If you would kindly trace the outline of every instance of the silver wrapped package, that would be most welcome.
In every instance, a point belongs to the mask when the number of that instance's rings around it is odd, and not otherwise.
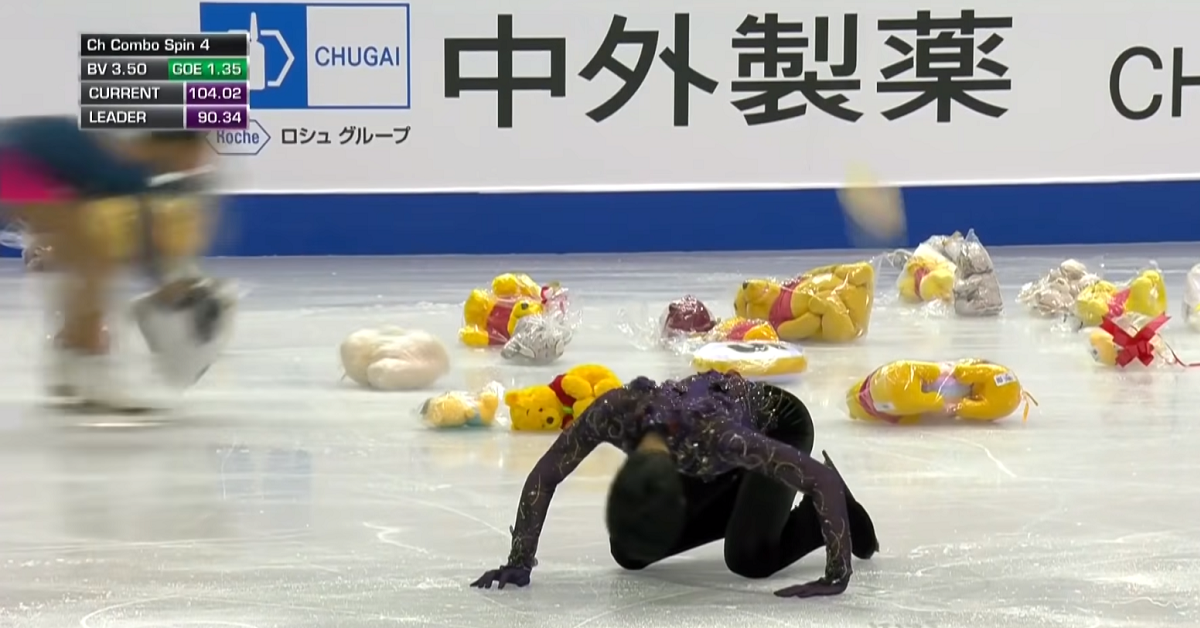
[[[501,354],[503,359],[530,365],[544,365],[552,363],[561,358],[573,335],[573,326],[565,315],[552,313],[527,316],[518,321],[510,338],[503,347]]]
[[[956,267],[956,278],[953,291],[955,312],[959,315],[973,317],[996,316],[1003,312],[1003,299],[990,255],[982,244],[973,230],[969,230],[965,237],[956,233],[957,241],[947,244],[946,251],[955,255],[949,258],[955,261]]]

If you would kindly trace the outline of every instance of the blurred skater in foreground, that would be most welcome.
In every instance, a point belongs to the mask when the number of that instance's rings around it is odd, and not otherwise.
[[[120,383],[110,356],[106,329],[118,272],[130,266],[146,271],[155,284],[155,291],[139,299],[133,311],[152,351],[158,356],[161,372],[173,383],[187,385],[197,380],[215,356],[213,349],[228,328],[233,303],[220,286],[200,275],[194,262],[207,246],[208,235],[206,206],[195,173],[205,171],[208,151],[202,134],[193,132],[153,132],[131,135],[80,131],[73,117],[29,117],[0,120],[0,199],[9,219],[22,222],[38,242],[50,246],[57,275],[50,306],[63,314],[51,355],[48,386],[52,395],[97,410],[139,414],[157,409]]]

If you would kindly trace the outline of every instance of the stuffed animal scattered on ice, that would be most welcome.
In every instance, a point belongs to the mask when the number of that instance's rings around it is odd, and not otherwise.
[[[496,421],[498,408],[503,391],[498,384],[492,384],[477,393],[471,393],[463,391],[455,391],[444,393],[426,400],[418,410],[423,421],[427,426],[439,429],[469,427],[492,427]]]
[[[957,268],[952,259],[957,254],[957,250],[947,250],[953,247],[957,249],[961,243],[961,234],[953,236],[935,236],[922,243],[913,252],[899,251],[893,257],[904,262],[897,286],[900,298],[907,303],[923,303],[937,301],[949,303],[952,299]]]
[[[342,365],[347,377],[360,385],[383,391],[415,390],[429,387],[449,372],[450,360],[446,348],[436,337],[421,331],[407,330],[396,327],[383,327],[372,329],[364,329],[352,334],[341,344],[340,351]]]
[[[1026,402],[1025,417],[1032,398],[1025,392],[1017,378],[1007,367],[982,360],[970,359],[943,363],[912,361],[897,361],[882,366],[847,390],[846,400],[851,418],[866,421],[877,421],[894,424],[914,424],[925,418],[932,419],[956,418],[973,421],[995,421],[1010,416]]]
[[[802,349],[796,345],[774,341],[753,340],[737,342],[717,342],[706,344],[695,351],[692,357],[692,367],[701,373],[713,370],[723,373],[735,372],[750,380],[773,381],[780,381],[793,378],[807,370],[808,363],[807,358]]]
[[[558,376],[548,385],[537,385],[522,389],[508,391],[503,398],[510,411],[513,431],[549,431],[565,429],[577,417],[581,415],[596,398],[611,390],[621,387],[622,383],[612,371],[600,365],[590,364],[575,367]]]
[[[669,304],[659,326],[664,339],[688,338],[701,339],[708,342],[745,341],[758,340],[771,341],[778,340],[777,334],[772,326],[764,320],[751,320],[737,316],[719,320],[714,318],[706,305],[695,297],[688,295]]]
[[[1200,331],[1200,264],[1197,264],[1186,274],[1185,293],[1183,301],[1184,319],[1187,323],[1189,327],[1196,331]]]
[[[514,328],[511,337],[504,345],[501,354],[504,359],[531,365],[542,365],[549,364],[562,357],[573,336],[573,330],[565,317],[541,313],[520,318]]]
[[[1126,367],[1136,362],[1146,366],[1158,365],[1192,367],[1200,364],[1184,363],[1159,334],[1160,329],[1169,321],[1169,317],[1163,314],[1153,318],[1127,313],[1122,315],[1105,317],[1100,326],[1089,334],[1089,347],[1092,357],[1099,363],[1106,366]]]
[[[1081,291],[1075,302],[1074,314],[1080,327],[1098,327],[1106,317],[1116,317],[1128,312],[1153,318],[1165,313],[1167,309],[1167,293],[1164,280],[1160,272],[1152,268],[1140,273],[1126,285],[1120,285],[1102,280],[1094,283]]]
[[[460,339],[466,345],[478,348],[505,345],[511,338],[520,319],[550,311],[566,314],[566,291],[555,284],[540,286],[525,274],[505,273],[494,278],[490,289],[476,289],[471,292],[464,305],[464,323],[460,331]]]
[[[664,338],[684,337],[705,334],[713,330],[717,325],[717,320],[706,305],[691,294],[670,303],[660,318],[659,333]]]
[[[643,323],[637,321],[620,323],[619,328],[634,340],[635,345],[643,349],[666,348],[680,354],[689,353],[707,343],[731,342],[761,340],[770,341],[778,340],[778,335],[770,324],[762,320],[751,320],[736,316],[724,319],[717,319],[708,307],[696,297],[689,295],[671,302],[657,319],[651,319]]]
[[[866,261],[816,268],[794,279],[782,282],[768,279],[753,279],[745,281],[737,292],[734,305],[736,316],[753,321],[766,321],[776,331],[778,339],[786,342],[819,341],[834,343],[848,342],[867,334],[875,292],[875,268]]]
[[[1024,285],[1017,297],[1018,302],[1023,304],[1036,314],[1051,317],[1061,317],[1072,312],[1077,298],[1082,291],[1100,281],[1099,276],[1090,272],[1084,264],[1074,259],[1068,259],[1036,281]]]
[[[957,233],[951,238],[961,238],[961,243],[949,249],[957,254],[952,258],[956,267],[955,280],[953,290],[953,300],[956,313],[961,316],[997,316],[1003,312],[1003,299],[990,255],[982,244],[973,230],[969,230],[965,237]]]

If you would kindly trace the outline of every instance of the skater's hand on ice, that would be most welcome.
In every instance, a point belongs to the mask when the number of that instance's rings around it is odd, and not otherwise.
[[[490,589],[494,582],[499,590],[510,584],[519,587],[527,586],[530,582],[531,570],[525,567],[513,566],[503,566],[498,569],[485,572],[480,578],[472,583],[471,587]]]
[[[844,578],[834,580],[824,578],[805,584],[788,587],[775,592],[776,597],[806,598],[811,597],[840,595],[848,588],[849,578]]]

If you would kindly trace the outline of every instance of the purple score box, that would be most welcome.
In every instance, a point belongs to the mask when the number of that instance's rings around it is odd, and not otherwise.
[[[187,82],[184,88],[186,105],[248,105],[249,96],[247,83],[217,83]]]
[[[220,106],[211,105],[207,106],[186,106],[185,124],[187,130],[243,130],[248,128],[249,118],[249,107],[243,106]]]

